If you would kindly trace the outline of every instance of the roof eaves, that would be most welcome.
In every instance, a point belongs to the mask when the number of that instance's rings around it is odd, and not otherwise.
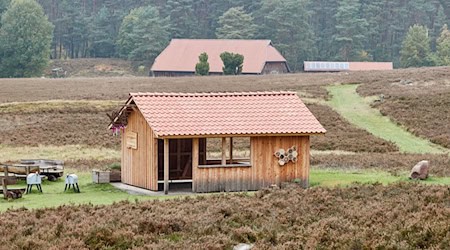
[[[172,92],[131,92],[130,95],[131,97],[140,96],[146,96],[150,97],[150,96],[173,97],[214,97],[235,96],[233,97],[242,96],[261,96],[284,95],[294,95],[298,97],[297,93],[293,91],[258,91],[254,92],[210,92],[194,93]]]
[[[221,134],[217,133],[193,134],[162,134],[157,138],[168,138],[166,139],[175,138],[210,138],[233,137],[256,137],[279,136],[301,136],[320,135],[324,135],[326,134],[326,130],[325,130],[321,132],[313,132],[309,131],[305,132],[287,133],[227,133]]]
[[[129,96],[130,96],[126,103],[121,109],[120,113],[124,111],[122,110],[132,101],[134,101],[136,105],[136,107],[141,114],[142,114],[142,110],[140,109],[139,104],[132,98],[136,95],[133,95],[133,93],[130,93]],[[153,131],[155,137],[158,138],[160,138],[159,137],[158,133],[154,130],[153,129],[150,123],[145,116],[143,116],[151,130]],[[116,119],[120,116],[119,114]],[[111,127],[112,123],[111,124],[109,128]]]
[[[124,111],[131,101],[132,97],[130,96],[125,103],[120,109],[116,116],[113,119],[108,126],[108,129],[111,129],[114,122],[116,122],[118,118],[122,115],[123,111]]]

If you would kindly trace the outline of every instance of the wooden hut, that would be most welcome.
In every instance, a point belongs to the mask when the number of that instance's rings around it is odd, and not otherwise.
[[[131,185],[151,190],[164,190],[167,194],[170,183],[185,182],[192,183],[192,192],[243,191],[254,190],[298,179],[304,187],[308,187],[310,156],[310,135],[323,134],[327,132],[300,99],[295,92],[251,92],[243,93],[131,93],[126,103],[117,114],[110,126],[116,133],[120,131],[122,140],[121,154],[122,174],[122,182]]]

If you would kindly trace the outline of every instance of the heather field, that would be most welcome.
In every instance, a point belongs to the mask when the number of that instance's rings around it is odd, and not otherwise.
[[[50,79],[0,79],[0,163],[15,162],[23,158],[52,158],[64,160],[68,169],[82,176],[82,194],[65,194],[60,188],[62,181],[55,184],[44,182],[44,195],[34,193],[18,201],[0,201],[0,220],[5,221],[0,228],[0,248],[13,249],[132,249],[180,249],[184,248],[229,249],[240,242],[254,244],[256,249],[311,249],[384,249],[445,248],[450,245],[450,194],[449,117],[450,68],[423,68],[376,72],[294,74],[271,76],[204,77],[165,78],[131,77],[117,69],[117,77]],[[281,189],[270,189],[248,194],[217,194],[202,196],[176,196],[166,201],[127,194],[107,185],[97,187],[90,183],[89,171],[94,168],[103,168],[120,161],[120,140],[107,130],[109,119],[106,114],[118,109],[131,92],[281,91],[296,91],[329,133],[312,138],[311,179],[312,188],[303,190],[291,183]],[[408,171],[420,160],[430,160],[430,179],[420,184],[407,180]],[[420,147],[413,146],[408,140],[420,143]],[[381,123],[374,126],[372,120]],[[351,96],[346,94],[351,89]]]
[[[41,102],[33,103],[26,103],[0,104],[0,113],[3,126],[0,129],[0,140],[2,145],[14,147],[28,146],[32,147],[41,145],[46,146],[83,145],[91,147],[100,147],[119,150],[120,142],[119,137],[113,137],[106,127],[110,119],[105,115],[119,108],[119,102],[78,101],[62,102],[57,101],[46,105]],[[323,150],[342,150],[358,152],[394,152],[399,150],[394,144],[374,136],[362,129],[353,126],[326,105],[312,103],[307,105],[323,124],[329,133],[324,136],[312,137],[312,149]],[[372,147],[368,147],[358,142],[362,140],[369,143]]]
[[[254,249],[446,249],[450,244],[450,194],[448,186],[427,186],[403,183],[385,186],[379,184],[351,186],[347,188],[313,188],[306,190],[293,186],[278,190],[263,190],[253,195],[243,194],[222,194],[218,195],[178,198],[166,201],[136,202],[121,202],[108,206],[80,205],[30,211],[26,209],[10,211],[0,214],[1,225],[0,230],[0,244],[11,249],[184,249],[230,249],[238,243],[254,244]]]

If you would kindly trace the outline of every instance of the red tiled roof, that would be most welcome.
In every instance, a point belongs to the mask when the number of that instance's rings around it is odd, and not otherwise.
[[[173,39],[170,43],[160,55],[156,58],[151,70],[156,71],[192,72],[195,72],[195,66],[199,61],[199,55],[205,51],[208,55],[208,61],[210,65],[210,72],[222,72],[223,63],[219,55],[225,51],[229,52],[242,54],[244,56],[243,73],[261,73],[264,67],[266,62],[286,62],[285,58],[273,47],[270,40],[231,40],[209,39]]]
[[[249,92],[247,93],[142,93],[130,93],[130,99],[134,102],[158,137],[181,136],[235,135],[303,134],[318,134],[327,132],[300,99],[295,92]]]
[[[366,71],[385,70],[393,70],[393,63],[391,62],[350,62],[350,71]]]

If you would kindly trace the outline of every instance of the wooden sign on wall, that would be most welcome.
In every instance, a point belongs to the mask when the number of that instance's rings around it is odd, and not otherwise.
[[[126,135],[126,147],[132,149],[137,149],[138,145],[137,140],[137,133],[135,132],[127,132]]]

